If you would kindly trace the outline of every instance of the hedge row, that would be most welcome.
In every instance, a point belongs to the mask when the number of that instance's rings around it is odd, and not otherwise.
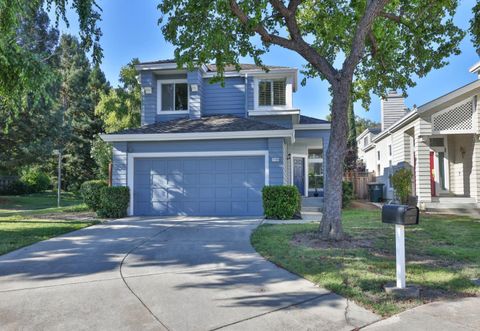
[[[100,218],[121,218],[127,216],[127,210],[130,199],[130,195],[129,188],[121,186],[115,187],[108,187],[105,181],[97,180],[83,182],[80,191],[84,201],[90,209],[94,210]]]
[[[273,219],[291,219],[299,216],[301,207],[301,198],[297,188],[294,186],[265,186],[262,191],[263,203],[264,210],[266,218]]]

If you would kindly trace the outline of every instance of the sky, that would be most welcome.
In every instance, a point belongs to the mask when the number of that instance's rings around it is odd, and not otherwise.
[[[118,75],[121,67],[136,57],[143,61],[173,58],[173,46],[166,42],[157,23],[160,16],[157,6],[160,0],[143,0],[139,1],[123,0],[99,0],[98,4],[102,9],[102,20],[99,25],[103,33],[101,44],[104,51],[104,56],[101,67],[110,83],[114,86],[118,84]],[[478,78],[473,74],[469,73],[468,69],[480,60],[467,34],[461,45],[462,54],[448,58],[449,64],[441,69],[432,71],[425,77],[421,79],[415,79],[417,85],[407,91],[408,95],[406,102],[407,107],[419,106],[442,95],[471,82]],[[328,89],[328,83],[317,78],[308,80],[306,86],[299,86],[298,92],[293,95],[294,106],[301,109],[302,114],[319,118],[325,118],[329,113],[329,107],[331,98]],[[303,58],[291,51],[273,46],[268,53],[263,56],[264,64],[296,67],[300,69],[306,63]],[[467,30],[475,0],[461,0],[455,18],[456,25]],[[355,104],[355,113],[359,116],[380,122],[380,99],[373,95],[371,106],[367,112],[359,104]],[[60,24],[60,30],[65,33],[78,34],[78,27],[74,13],[70,12],[68,16],[71,25],[67,28],[64,24]],[[299,82],[303,77],[299,73]]]

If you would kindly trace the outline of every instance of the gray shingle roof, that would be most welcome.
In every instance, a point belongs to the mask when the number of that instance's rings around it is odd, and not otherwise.
[[[307,116],[301,115],[300,114],[300,119],[299,124],[328,124],[331,122],[324,120],[315,118]]]
[[[277,125],[265,123],[251,119],[229,115],[218,115],[216,116],[209,116],[198,119],[183,118],[164,122],[159,122],[137,128],[129,129],[114,133],[117,134],[158,134],[167,133],[220,132],[249,131],[280,130],[286,130],[286,128]]]

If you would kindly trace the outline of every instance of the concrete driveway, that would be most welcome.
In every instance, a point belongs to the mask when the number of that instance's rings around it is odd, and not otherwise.
[[[249,241],[250,233],[261,221],[248,219],[171,218],[141,219],[130,218],[90,227],[18,250],[0,257],[0,330],[210,330],[215,329],[244,330],[349,330],[379,320],[378,316],[337,295],[333,294],[266,261],[255,252]]]

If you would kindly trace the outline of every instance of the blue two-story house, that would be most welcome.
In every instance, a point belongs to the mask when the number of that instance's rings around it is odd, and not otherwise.
[[[233,67],[226,67],[224,85],[209,82],[216,74],[216,65],[203,66],[193,71],[178,69],[174,61],[156,61],[137,64],[142,90],[141,127],[102,136],[103,140],[113,145],[112,183],[116,186],[129,186],[131,194],[129,214],[137,215],[263,216],[261,189],[266,185],[296,185],[302,195],[311,195],[324,171],[326,151],[328,144],[330,125],[327,121],[301,115],[300,110],[293,107],[293,95],[298,89],[297,68],[268,66],[268,73],[256,65],[244,64],[239,72]]]

